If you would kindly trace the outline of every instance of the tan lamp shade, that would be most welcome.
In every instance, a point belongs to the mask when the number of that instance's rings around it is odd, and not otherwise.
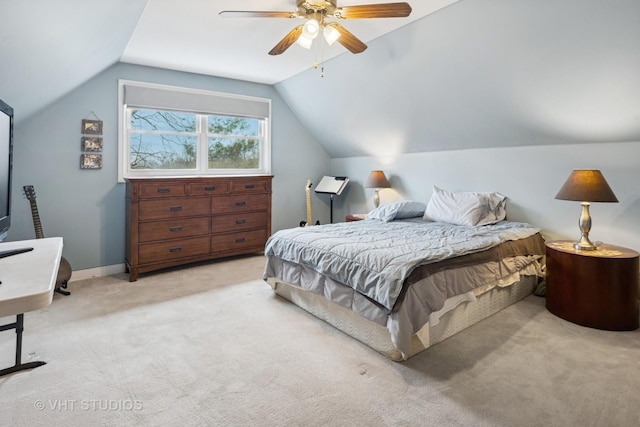
[[[375,170],[370,173],[365,184],[365,188],[375,188],[374,205],[376,208],[379,207],[380,200],[379,193],[379,189],[384,188],[391,188],[390,184],[385,175],[383,171],[379,170]]]
[[[555,199],[585,202],[618,202],[618,200],[608,184],[600,170],[574,170],[555,197]]]
[[[383,171],[379,170],[375,170],[370,173],[365,184],[365,188],[390,188],[390,184],[385,175]]]

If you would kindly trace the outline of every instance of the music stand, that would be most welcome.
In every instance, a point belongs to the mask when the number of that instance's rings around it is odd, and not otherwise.
[[[330,194],[330,223],[333,223],[333,199],[334,195],[340,195],[344,189],[347,185],[349,181],[348,177],[344,176],[333,177],[331,176],[324,176],[320,182],[316,187],[314,191],[320,194]]]

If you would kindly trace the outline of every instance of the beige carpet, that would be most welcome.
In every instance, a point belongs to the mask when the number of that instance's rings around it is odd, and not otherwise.
[[[532,296],[401,364],[390,361],[275,295],[262,280],[263,257],[250,257],[145,275],[132,284],[124,274],[71,283],[69,298],[57,294],[49,308],[25,314],[24,360],[46,360],[46,366],[0,378],[0,426],[214,426],[218,425],[301,426],[339,425],[352,426],[400,425],[408,426],[640,426],[640,332],[609,332],[580,327],[555,317],[544,309],[544,299]],[[0,333],[0,367],[12,366],[15,334],[9,331]],[[1,324],[15,319],[3,318]]]

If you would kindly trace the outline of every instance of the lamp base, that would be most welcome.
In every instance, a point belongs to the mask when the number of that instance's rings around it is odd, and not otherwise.
[[[580,242],[577,242],[573,245],[576,250],[587,251],[592,251],[597,250],[597,246],[593,245],[589,246],[590,245],[584,245]]]
[[[589,239],[589,233],[591,226],[591,217],[589,211],[589,202],[581,202],[582,209],[581,216],[579,221],[579,225],[581,232],[581,236],[580,240],[573,244],[576,250],[591,251],[596,250],[597,246],[592,243]]]
[[[583,233],[579,241],[575,242],[573,246],[576,250],[587,251],[592,251],[597,250],[597,246],[591,242],[588,236],[588,233]]]

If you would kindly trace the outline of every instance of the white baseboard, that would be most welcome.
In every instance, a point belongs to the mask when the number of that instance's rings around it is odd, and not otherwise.
[[[70,282],[92,278],[97,277],[106,276],[114,274],[124,273],[126,268],[124,263],[118,264],[87,269],[77,270],[73,270]]]

